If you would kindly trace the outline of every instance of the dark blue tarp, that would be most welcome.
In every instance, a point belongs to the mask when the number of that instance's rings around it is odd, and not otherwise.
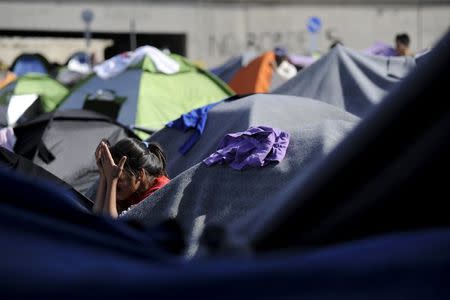
[[[84,208],[85,210],[89,210],[92,208],[93,202],[92,200],[87,198],[78,192],[71,186],[51,173],[40,167],[24,157],[8,150],[0,146],[0,168],[7,170],[13,171],[43,180],[51,182],[57,185],[65,190],[69,193],[73,194],[76,200],[72,203],[78,203],[80,208]]]
[[[450,269],[450,229],[423,231],[412,233],[400,233],[357,242],[349,243],[314,252],[296,253],[280,253],[262,257],[249,257],[219,258],[187,263],[182,263],[163,246],[174,241],[173,233],[162,228],[140,231],[120,222],[87,214],[71,205],[71,196],[53,186],[23,178],[0,170],[0,183],[2,190],[2,200],[0,204],[0,234],[2,238],[0,268],[0,286],[3,298],[19,297],[60,298],[67,299],[121,297],[211,299],[249,298],[268,299],[333,299],[337,298],[348,299],[448,299],[450,292],[448,281]]]

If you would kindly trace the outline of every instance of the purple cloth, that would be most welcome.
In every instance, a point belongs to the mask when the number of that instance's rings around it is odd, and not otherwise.
[[[364,54],[371,55],[390,56],[397,56],[397,53],[394,48],[393,48],[387,44],[386,44],[382,42],[375,42],[371,47],[363,51]]]
[[[289,144],[289,133],[277,129],[264,126],[250,127],[247,131],[235,133],[227,134],[220,142],[217,150],[207,158],[202,161],[208,166],[216,164],[227,164],[234,169],[241,170],[247,167],[261,167],[273,162],[280,162],[285,156],[287,148]]]
[[[316,59],[313,57],[309,56],[293,55],[289,55],[289,58],[292,64],[293,64],[300,67],[307,67],[314,63]]]

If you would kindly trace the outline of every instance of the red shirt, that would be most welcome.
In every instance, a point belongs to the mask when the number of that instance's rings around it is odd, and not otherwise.
[[[125,209],[126,209],[132,205],[136,205],[137,204],[152,194],[156,191],[164,186],[171,181],[170,180],[170,179],[163,175],[164,176],[156,177],[153,184],[153,185],[148,188],[144,193],[138,194],[136,193],[131,196],[127,199],[125,201],[126,205]]]

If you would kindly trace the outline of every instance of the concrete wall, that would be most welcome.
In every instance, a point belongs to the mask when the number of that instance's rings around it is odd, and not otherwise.
[[[44,56],[51,61],[49,62],[57,62],[61,64],[66,63],[67,58],[72,54],[78,51],[82,51],[86,49],[85,42],[83,39],[69,38],[45,38],[35,37],[31,38],[13,37],[6,38],[0,38],[0,59],[9,65],[14,61],[18,54],[23,53],[30,53],[39,52],[46,55]],[[95,58],[98,62],[103,60],[104,48],[110,46],[113,41],[93,39],[89,49],[91,53],[95,53]]]
[[[368,48],[374,41],[382,41],[392,44],[394,35],[399,32],[409,32],[412,42],[412,50],[416,51],[430,46],[450,28],[450,6],[448,2],[440,5],[434,4],[408,4],[400,5],[378,4],[368,5],[350,4],[340,5],[284,4],[244,2],[240,3],[222,3],[198,1],[172,2],[134,2],[130,4],[113,1],[76,2],[68,1],[0,2],[0,30],[24,30],[81,31],[85,28],[80,18],[83,9],[90,8],[95,14],[91,29],[95,32],[128,32],[131,18],[135,20],[136,31],[142,33],[184,33],[187,37],[187,56],[192,59],[205,61],[206,65],[211,66],[222,63],[230,57],[244,51],[249,40],[253,41],[258,50],[268,50],[277,45],[285,46],[292,52],[303,54],[308,53],[310,37],[306,29],[305,23],[309,16],[319,16],[323,22],[323,28],[319,35],[318,44],[322,51],[326,51],[331,43],[327,36],[334,36],[340,39],[346,46],[358,49]],[[49,42],[44,52],[68,56],[67,47]],[[0,51],[0,57],[11,57],[3,46]]]

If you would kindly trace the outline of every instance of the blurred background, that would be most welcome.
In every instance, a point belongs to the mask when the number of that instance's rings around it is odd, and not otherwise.
[[[117,54],[144,45],[150,45],[185,56],[206,68],[221,64],[229,58],[250,50],[260,52],[280,46],[297,55],[307,55],[324,53],[337,41],[351,48],[361,50],[367,49],[378,43],[393,46],[395,35],[401,32],[407,33],[411,39],[410,48],[414,53],[430,47],[448,30],[450,15],[450,0],[420,0],[365,1],[347,0],[283,0],[279,1],[263,0],[223,1],[219,0],[199,1],[192,0],[164,1],[147,0],[133,1],[116,1],[112,0],[82,1],[67,0],[49,1],[0,1],[0,59],[4,65],[11,65],[20,53],[38,52],[54,63],[63,64],[77,51],[88,51],[96,63]]]

